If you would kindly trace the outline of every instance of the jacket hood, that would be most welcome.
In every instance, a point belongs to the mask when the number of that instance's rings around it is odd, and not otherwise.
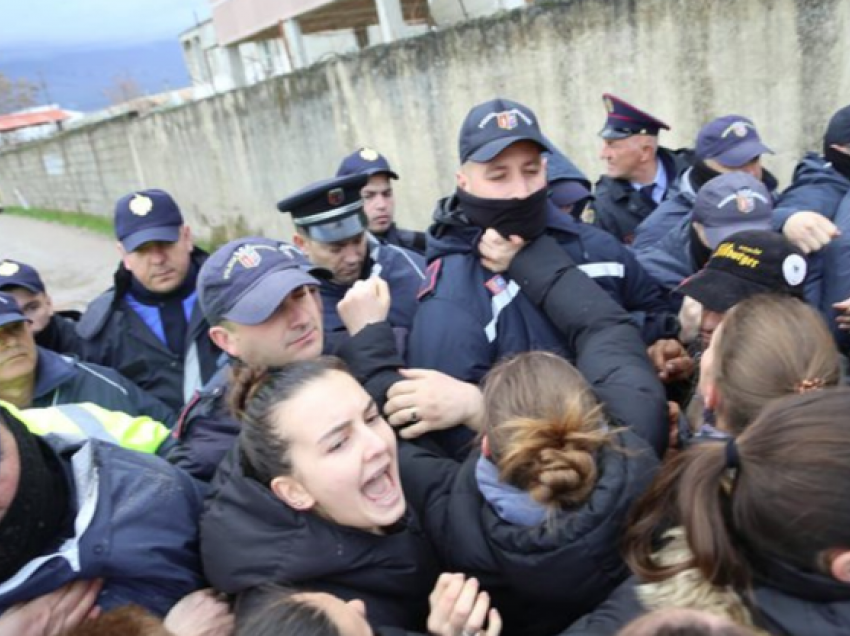
[[[433,580],[427,576],[431,555],[430,548],[411,518],[396,532],[378,535],[328,522],[314,514],[295,511],[275,497],[269,489],[244,474],[239,462],[237,445],[225,459],[214,479],[201,522],[202,558],[207,576],[214,587],[226,593],[240,593],[265,583],[278,582],[347,588],[363,593],[389,597],[427,597]]]

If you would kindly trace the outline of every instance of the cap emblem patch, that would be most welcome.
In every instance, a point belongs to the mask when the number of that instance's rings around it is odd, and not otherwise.
[[[479,130],[485,128],[490,121],[495,118],[498,127],[507,130],[512,130],[520,125],[520,119],[527,125],[531,126],[534,122],[530,117],[517,108],[496,113],[490,113],[483,117],[478,126]]]
[[[5,261],[0,264],[0,276],[11,276],[17,273],[21,268],[15,263]]]
[[[363,160],[372,162],[378,160],[380,154],[375,150],[369,147],[361,149],[359,154]]]
[[[329,204],[334,207],[339,206],[344,202],[345,198],[345,194],[342,188],[334,188],[327,193],[327,199]]]
[[[517,118],[515,114],[510,112],[502,112],[497,115],[497,123],[498,127],[507,130],[512,130],[518,126],[518,122]]]
[[[614,107],[613,103],[611,99],[605,96],[604,100],[604,104],[606,109],[608,113],[612,113],[614,111]]]
[[[733,134],[740,138],[746,137],[749,129],[755,129],[753,125],[743,121],[736,121],[729,125],[724,131],[720,137],[725,138],[731,134]]]
[[[791,254],[784,259],[782,267],[784,277],[787,283],[792,286],[796,286],[802,283],[806,276],[807,272],[807,264],[804,258],[797,254]]]
[[[150,213],[153,207],[153,204],[150,198],[146,196],[137,194],[133,198],[129,203],[129,208],[132,214],[143,217]]]
[[[249,269],[257,267],[262,262],[262,257],[252,245],[243,245],[234,254],[234,259],[245,268]]]
[[[753,211],[755,207],[755,203],[752,190],[746,189],[735,193],[737,210],[743,214],[748,214]]]

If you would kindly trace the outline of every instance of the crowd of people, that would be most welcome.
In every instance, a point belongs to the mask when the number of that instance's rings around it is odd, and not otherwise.
[[[396,227],[393,188],[399,176],[379,152],[364,146],[342,160],[335,175],[308,185],[276,203],[296,228],[292,237],[239,237],[208,254],[197,247],[174,197],[158,188],[131,192],[116,201],[114,223],[120,259],[112,286],[80,313],[56,311],[35,263],[0,259],[0,636],[166,635],[179,636],[459,636],[850,635],[850,522],[841,512],[850,482],[850,388],[843,387],[850,338],[850,106],[837,111],[826,125],[822,151],[804,156],[786,189],[760,163],[771,152],[748,117],[727,114],[704,124],[692,149],[669,150],[658,144],[665,122],[608,93],[600,157],[606,170],[595,185],[544,134],[532,109],[498,98],[472,107],[460,128],[456,192],[437,202],[427,233]]]

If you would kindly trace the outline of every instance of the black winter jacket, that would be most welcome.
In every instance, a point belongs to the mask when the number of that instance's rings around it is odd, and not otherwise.
[[[408,444],[401,447],[402,480],[410,503],[416,509],[447,568],[476,576],[491,594],[505,621],[505,634],[546,636],[555,633],[602,602],[628,573],[617,551],[628,508],[648,486],[659,463],[648,439],[660,453],[664,446],[664,394],[646,357],[638,334],[627,314],[575,266],[554,241],[537,241],[532,250],[520,252],[511,267],[511,274],[534,303],[543,307],[577,352],[576,363],[606,406],[613,425],[629,427],[616,436],[615,447],[602,450],[598,455],[599,478],[591,497],[578,508],[555,512],[548,525],[525,527],[502,520],[482,494],[476,474],[479,453],[475,452],[461,464]]]
[[[208,337],[209,326],[197,302],[189,321],[184,355],[174,354],[150,329],[124,299],[129,289],[131,275],[121,264],[115,276],[115,286],[94,300],[89,306],[77,326],[78,342],[74,352],[85,360],[111,367],[177,411],[182,408],[186,400],[184,395],[188,387],[194,388],[207,382],[215,372],[221,352]],[[208,255],[196,248],[191,257],[198,270]]]
[[[369,623],[423,632],[427,620],[428,598],[438,575],[438,569],[431,545],[419,528],[415,515],[408,513],[394,532],[378,535],[328,522],[312,512],[297,512],[275,497],[269,488],[244,474],[238,458],[238,445],[226,457],[215,476],[201,521],[201,553],[206,577],[217,590],[232,594],[249,594],[259,586],[270,583],[279,583],[331,593],[344,600],[360,599],[365,602]]]

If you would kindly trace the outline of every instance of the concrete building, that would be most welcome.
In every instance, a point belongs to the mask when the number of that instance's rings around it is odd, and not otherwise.
[[[427,2],[423,0],[211,0],[212,18],[182,33],[180,37],[185,59],[197,98],[249,85],[308,66],[331,56],[352,53],[371,45],[385,43],[429,31],[431,20]]]

